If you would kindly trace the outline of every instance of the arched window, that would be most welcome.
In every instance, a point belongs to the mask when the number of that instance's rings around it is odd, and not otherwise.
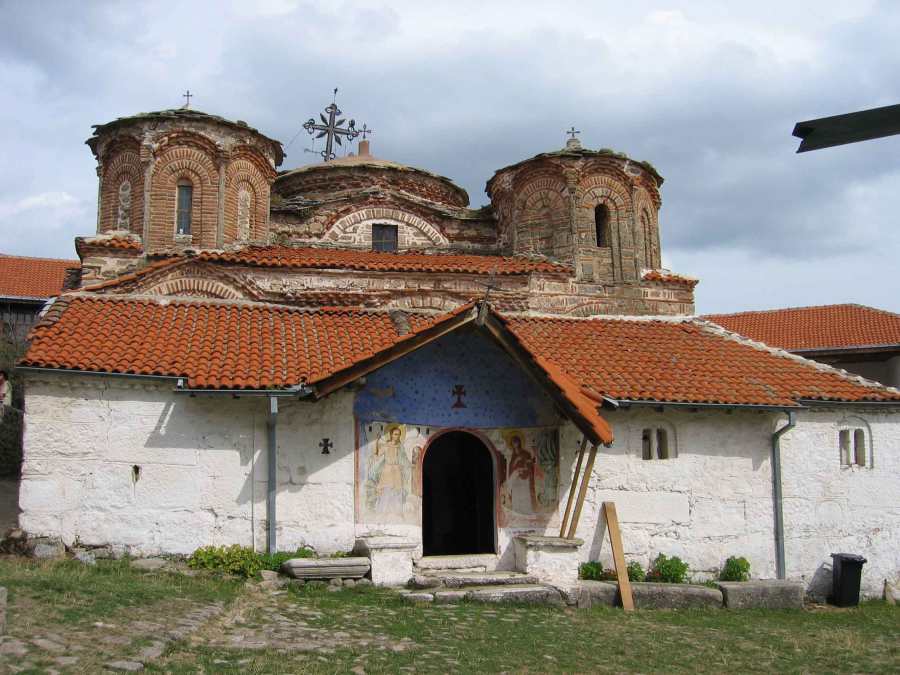
[[[609,222],[610,216],[608,207],[604,204],[598,204],[595,208],[594,212],[595,222],[596,244],[599,247],[609,247]]]
[[[191,182],[188,179],[184,178],[178,181],[177,188],[176,235],[191,235],[192,217],[192,209],[193,187]]]
[[[642,459],[647,460],[662,460],[677,458],[677,450],[675,442],[674,434],[670,436],[669,430],[663,427],[643,428],[641,437],[642,453]]]

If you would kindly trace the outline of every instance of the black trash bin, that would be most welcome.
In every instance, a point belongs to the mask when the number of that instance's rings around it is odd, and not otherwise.
[[[855,554],[841,553],[830,554],[833,560],[833,587],[831,600],[832,604],[841,607],[852,607],[859,605],[859,599],[862,567],[867,561],[864,557]]]

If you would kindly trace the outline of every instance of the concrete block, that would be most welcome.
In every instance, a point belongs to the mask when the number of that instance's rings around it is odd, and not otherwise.
[[[326,579],[361,578],[370,571],[370,559],[363,557],[347,557],[345,558],[326,558],[322,559],[302,558],[296,558],[288,560],[281,565],[281,573],[297,579]]]
[[[771,609],[803,609],[804,589],[802,582],[774,580],[757,580],[745,582],[721,582],[717,584],[723,596],[725,608],[734,609],[760,608]]]
[[[613,607],[618,604],[618,589],[616,584],[612,582],[582,580],[576,588],[577,607],[582,608],[589,608],[593,606],[604,606]]]

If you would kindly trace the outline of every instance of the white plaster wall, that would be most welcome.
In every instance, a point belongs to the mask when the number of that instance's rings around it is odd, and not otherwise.
[[[262,549],[266,547],[266,398],[193,397],[173,393],[172,384],[112,378],[49,375],[28,378],[20,524],[29,534],[61,536],[66,543],[111,544],[132,554],[189,553],[200,546],[238,543]],[[353,543],[353,449],[352,394],[340,393],[316,404],[282,401],[278,422],[278,549],[309,545],[323,552],[349,551]],[[335,444],[330,455],[322,455],[318,444],[326,435]],[[132,466],[140,466],[140,479],[133,481]]]
[[[885,579],[896,582],[900,579],[900,413],[868,410],[831,410],[819,412],[804,412],[799,415],[797,427],[783,436],[782,453],[787,576],[804,579],[811,595],[821,597],[829,592],[832,579],[830,554],[842,552],[862,554],[869,561],[863,568],[862,586],[865,596],[880,597]],[[871,430],[870,445],[874,462],[871,467],[844,467],[840,461],[838,431],[843,422],[856,423],[860,420]]]
[[[615,502],[627,561],[639,561],[646,570],[658,553],[680,556],[689,566],[696,579],[711,577],[730,555],[748,557],[754,578],[773,578],[775,574],[770,455],[770,437],[774,416],[764,412],[658,412],[644,408],[604,413],[613,428],[616,440],[611,448],[599,448],[577,535],[585,541],[582,559],[600,560],[612,567],[608,536],[601,527],[599,512],[603,501]],[[678,456],[668,460],[642,460],[642,429],[662,425],[670,429],[670,447],[674,430]],[[561,439],[563,473],[560,480],[567,484],[573,473],[580,434],[570,425],[565,425]],[[561,492],[560,512],[564,511],[568,488]]]

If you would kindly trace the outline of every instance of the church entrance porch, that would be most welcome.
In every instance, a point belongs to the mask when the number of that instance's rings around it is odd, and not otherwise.
[[[495,483],[493,462],[490,451],[480,439],[472,434],[460,431],[450,431],[439,436],[427,448],[422,467],[422,522],[423,554],[427,556],[495,553]]]

